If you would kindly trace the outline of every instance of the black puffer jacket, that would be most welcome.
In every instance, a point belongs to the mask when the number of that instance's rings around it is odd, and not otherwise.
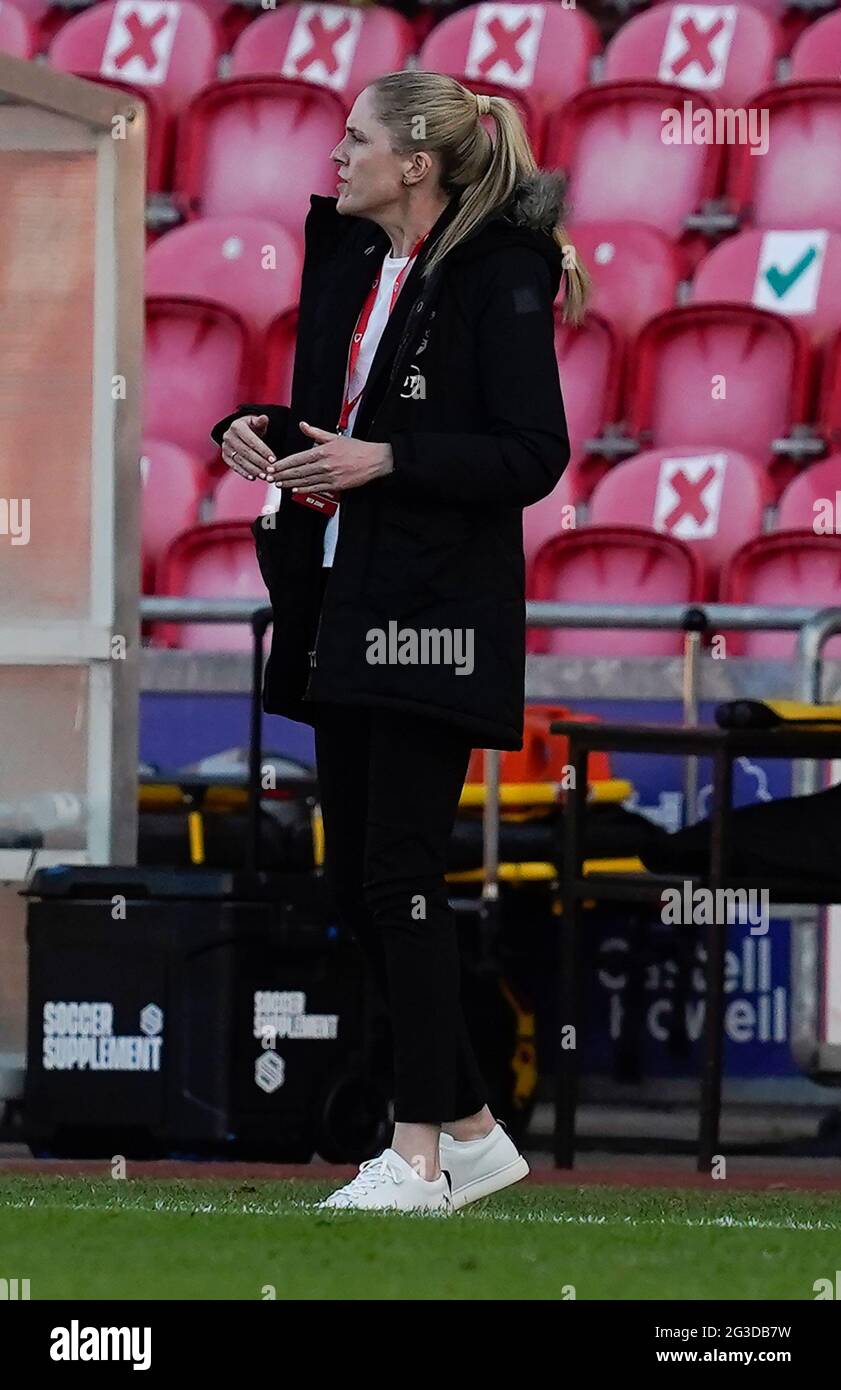
[[[253,526],[260,566],[274,608],[274,632],[264,688],[265,710],[312,723],[312,702],[401,708],[460,725],[480,746],[514,750],[522,746],[525,654],[525,617],[522,509],[551,492],[569,460],[569,447],[553,340],[553,306],[562,273],[562,255],[549,232],[560,211],[561,185],[557,177],[538,173],[520,187],[505,214],[487,222],[423,279],[424,258],[456,208],[446,208],[406,280],[378,348],[356,419],[354,436],[392,444],[394,473],[342,493],[338,545],[322,602],[320,578],[325,518],[285,496],[275,518],[258,517]],[[255,411],[271,417],[266,440],[279,458],[311,445],[297,427],[302,420],[333,431],[340,411],[348,345],[356,318],[389,243],[386,234],[368,220],[339,216],[334,199],[313,196],[306,224],[306,246],[291,408],[245,402],[211,431],[217,443],[236,415]],[[417,664],[399,664],[392,649],[384,665],[370,661],[373,628],[386,633],[459,632],[464,645],[436,662],[434,643]]]

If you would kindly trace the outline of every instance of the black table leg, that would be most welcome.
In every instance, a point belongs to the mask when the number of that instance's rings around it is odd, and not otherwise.
[[[558,1014],[556,1028],[556,1045],[557,1049],[554,1147],[555,1167],[573,1168],[575,1153],[575,1124],[578,1078],[579,1030],[577,946],[581,904],[575,887],[581,871],[584,818],[586,811],[588,754],[576,746],[573,734],[570,738],[570,756],[574,785],[568,790],[565,813],[561,898],[563,908],[559,931],[559,951]]]
[[[263,609],[252,614],[252,668],[249,727],[249,752],[247,826],[244,866],[246,873],[252,876],[256,875],[260,860],[261,834],[261,791],[263,714],[262,705],[262,692],[264,661],[264,638],[271,619],[271,610]]]
[[[706,1002],[704,1032],[704,1049],[699,1130],[698,1170],[709,1175],[714,1157],[719,1151],[719,1139],[724,1039],[724,973],[727,932],[726,913],[719,908],[719,890],[723,887],[729,855],[732,802],[732,755],[728,749],[720,748],[713,754],[713,786],[709,886],[713,895],[714,909],[706,929]]]

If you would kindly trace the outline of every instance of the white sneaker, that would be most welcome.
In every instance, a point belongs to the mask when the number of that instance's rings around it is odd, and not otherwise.
[[[458,1141],[445,1132],[441,1131],[439,1148],[441,1169],[449,1173],[452,1185],[452,1202],[456,1209],[501,1190],[525,1177],[529,1172],[529,1165],[503,1127],[498,1122],[488,1135],[476,1140]]]
[[[362,1163],[356,1178],[321,1202],[316,1204],[316,1208],[345,1208],[408,1211],[426,1211],[449,1214],[453,1211],[449,1180],[444,1173],[433,1181],[424,1180],[406,1160],[392,1148],[387,1148],[381,1155]]]

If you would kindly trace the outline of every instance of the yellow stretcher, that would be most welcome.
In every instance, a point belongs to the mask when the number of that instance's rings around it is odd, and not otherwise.
[[[206,815],[242,814],[248,806],[248,788],[241,783],[198,785],[192,778],[183,782],[142,782],[139,789],[140,812],[159,813],[185,811],[191,863],[200,866],[205,860],[204,819]],[[521,821],[543,817],[563,800],[565,789],[559,782],[530,782],[526,783],[500,783],[499,803],[502,820]],[[546,861],[500,862],[497,875],[499,882],[515,885],[551,882],[557,878],[557,866]],[[588,798],[593,804],[618,805],[632,795],[632,783],[626,779],[612,778],[592,782],[588,788]],[[643,872],[642,863],[637,858],[585,860],[584,874],[627,872]],[[468,813],[485,810],[487,796],[485,783],[466,783],[461,794],[458,811]],[[324,830],[320,806],[314,801],[311,811],[314,867],[322,867],[324,862]],[[482,867],[448,873],[447,882],[461,884],[482,883],[485,871]]]
[[[546,813],[546,809],[562,801],[565,789],[557,782],[499,783],[499,803],[502,820],[522,820]],[[509,862],[503,861],[498,866],[496,875],[499,882],[514,886],[538,883],[550,883],[558,879],[558,867],[553,863],[541,861]],[[628,779],[610,778],[589,783],[588,800],[593,804],[620,805],[632,794],[633,786]],[[629,872],[644,872],[644,866],[638,858],[584,860],[583,874]],[[485,810],[487,786],[483,783],[469,783],[462,789],[459,810]],[[484,867],[447,873],[447,882],[462,884],[483,883],[485,876]]]

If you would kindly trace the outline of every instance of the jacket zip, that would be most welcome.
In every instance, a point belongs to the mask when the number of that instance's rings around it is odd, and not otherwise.
[[[310,672],[302,699],[306,699],[308,695],[312,678],[312,672],[317,668],[317,646],[323,617],[324,605],[329,584],[330,575],[328,575],[322,596],[313,648],[308,652],[310,668]],[[330,568],[332,573],[332,565]]]
[[[313,649],[308,652],[311,671],[315,669],[317,665],[317,645],[320,632],[323,614],[323,597],[319,615]],[[308,691],[311,678],[310,674],[305,692],[305,696]],[[325,587],[325,595],[326,593],[326,585]]]
[[[422,289],[421,296],[412,307],[396,350],[388,380],[390,387],[408,354],[408,348],[412,337],[419,327],[417,317],[422,322],[429,312],[430,306],[429,286],[425,294]],[[308,653],[310,668],[310,672],[302,699],[308,698],[313,672],[317,667],[317,649],[329,579],[328,575],[322,599],[313,647]],[[358,419],[364,408],[364,393],[359,405]],[[440,275],[433,282],[433,291],[437,291]],[[341,535],[340,529],[337,545]],[[375,422],[372,418],[371,425]]]
[[[430,312],[437,300],[441,277],[440,269],[434,273],[426,285],[421,287],[418,298],[410,311],[397,347],[388,380],[389,388],[407,360],[412,339],[419,333],[429,321]],[[380,403],[380,408],[384,402],[384,398]]]

